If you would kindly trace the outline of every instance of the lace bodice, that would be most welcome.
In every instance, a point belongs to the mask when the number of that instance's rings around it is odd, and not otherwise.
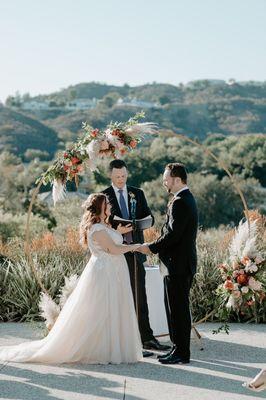
[[[122,244],[123,242],[123,238],[121,234],[117,231],[112,228],[100,223],[95,223],[90,229],[88,235],[88,246],[90,251],[92,255],[108,254],[110,257],[110,254],[104,251],[93,237],[93,233],[97,231],[102,231],[102,230],[106,231],[108,235],[110,235],[113,241],[117,244]]]

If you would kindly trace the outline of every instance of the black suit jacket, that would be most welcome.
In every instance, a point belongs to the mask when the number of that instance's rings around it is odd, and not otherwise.
[[[153,219],[153,225],[154,223],[154,218],[148,205],[144,194],[143,190],[132,186],[127,186],[128,196],[128,200],[129,216],[132,220],[129,191],[135,195],[136,205],[136,219],[141,219],[151,215]],[[112,216],[116,215],[122,218],[120,207],[114,190],[112,186],[110,186],[102,192],[107,195],[112,207],[110,221],[113,226],[112,220]],[[144,243],[144,238],[143,231],[137,230],[134,233],[134,243]],[[138,252],[138,259],[142,262],[146,261],[146,256]]]
[[[166,222],[162,229],[161,236],[154,242],[149,245],[150,250],[154,253],[159,253],[159,257],[168,269],[170,275],[179,275],[190,274],[194,275],[196,271],[197,260],[196,247],[196,239],[198,224],[198,214],[196,202],[191,192],[187,189],[174,197],[168,210]]]

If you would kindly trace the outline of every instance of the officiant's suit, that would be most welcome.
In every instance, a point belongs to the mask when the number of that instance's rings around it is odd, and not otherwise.
[[[114,227],[112,219],[114,215],[127,219],[132,219],[132,210],[130,193],[132,193],[136,202],[136,212],[135,219],[141,219],[151,215],[154,223],[154,219],[148,206],[144,193],[141,189],[131,186],[126,185],[122,194],[122,206],[120,199],[120,193],[118,193],[118,189],[111,186],[104,190],[103,192],[107,195],[112,207],[110,221]],[[146,260],[146,255],[139,253],[135,253],[137,261],[138,310],[139,328],[143,344],[154,339],[153,332],[150,326],[145,283],[145,269],[143,264]],[[133,253],[127,253],[125,254],[129,270],[131,284],[133,295],[135,301],[135,284],[134,257]],[[138,243],[143,243],[144,241],[143,231],[137,230],[133,233],[124,235],[124,242],[127,243],[131,242]],[[127,212],[129,218],[125,218]]]
[[[196,272],[197,259],[196,248],[196,239],[198,223],[198,213],[195,199],[188,188],[181,191],[174,196],[169,206],[166,218],[166,222],[162,228],[161,236],[154,242],[148,245],[152,253],[159,253],[159,258],[167,268],[169,275],[164,277],[165,299],[165,304],[170,336],[172,341],[176,348],[176,352],[182,360],[190,360],[190,346],[191,318],[189,306],[189,294],[193,277]]]

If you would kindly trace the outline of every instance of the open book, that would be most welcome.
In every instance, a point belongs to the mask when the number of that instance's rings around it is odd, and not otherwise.
[[[152,225],[153,219],[151,215],[148,216],[142,219],[136,219],[135,221],[136,229],[140,230],[144,230],[150,228]],[[123,226],[130,224],[134,223],[133,222],[132,220],[127,220],[119,217],[115,215],[113,218],[113,222],[117,227],[120,223]]]

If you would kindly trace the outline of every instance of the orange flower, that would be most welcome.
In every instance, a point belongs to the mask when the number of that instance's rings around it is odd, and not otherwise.
[[[229,290],[233,290],[234,289],[234,285],[232,281],[229,279],[227,279],[224,284],[224,288]]]
[[[99,129],[95,129],[91,132],[91,135],[92,137],[96,137],[98,135],[99,131]]]
[[[76,157],[72,157],[71,159],[72,165],[78,164],[81,160],[80,159]]]
[[[131,148],[136,148],[136,147],[138,143],[134,138],[133,140],[131,140],[129,145],[130,145]]]
[[[248,283],[248,275],[244,274],[242,274],[238,276],[237,279],[238,284],[243,285],[249,284]]]
[[[64,171],[67,171],[71,168],[67,165],[64,165],[63,167]]]
[[[246,265],[250,262],[250,258],[247,256],[246,256],[241,259],[241,263],[244,265]]]

